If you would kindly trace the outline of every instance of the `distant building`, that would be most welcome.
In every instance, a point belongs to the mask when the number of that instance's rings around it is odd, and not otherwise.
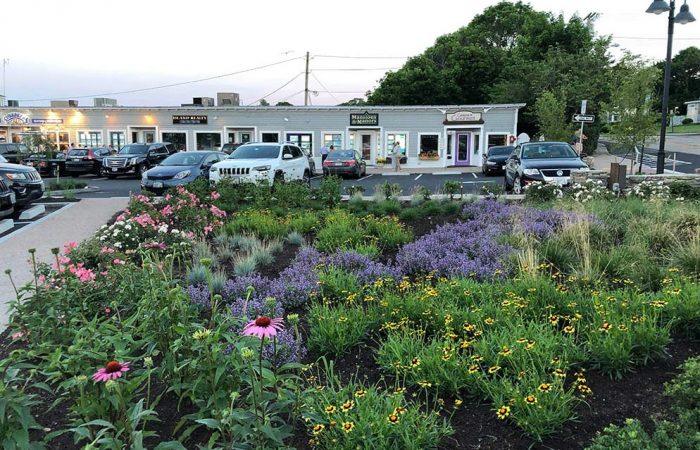
[[[687,106],[687,117],[693,119],[693,123],[700,123],[700,100],[685,102]]]
[[[117,101],[116,99],[108,98],[94,98],[93,101],[94,103],[94,107],[116,107],[118,106]]]
[[[194,97],[192,103],[190,104],[181,104],[182,107],[211,107],[215,106],[214,99],[215,98],[207,97]]]
[[[78,100],[53,100],[49,103],[51,107],[59,108],[64,107],[76,107],[80,106]]]
[[[224,93],[217,93],[217,106],[240,106],[240,98],[238,93],[230,92]]]
[[[19,107],[19,101],[17,100],[7,100],[7,106],[10,107]]]

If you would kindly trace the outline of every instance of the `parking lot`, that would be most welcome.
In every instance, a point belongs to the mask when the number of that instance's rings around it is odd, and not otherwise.
[[[33,217],[25,219],[20,218],[22,211],[14,213],[11,217],[7,217],[6,219],[12,219],[14,223],[13,227],[8,230],[0,232],[0,243],[10,238],[12,234],[26,227],[29,227],[42,222],[46,218],[71,206],[74,203],[72,202],[37,201],[29,206],[32,207],[37,206],[42,207],[45,211]]]

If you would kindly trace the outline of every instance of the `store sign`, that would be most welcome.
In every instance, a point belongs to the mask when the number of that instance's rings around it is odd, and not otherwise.
[[[199,124],[206,125],[208,122],[208,115],[172,115],[172,124]]]
[[[7,125],[16,126],[20,126],[24,125],[29,124],[29,118],[27,115],[17,112],[11,112],[2,117],[2,123]]]
[[[478,112],[464,111],[459,111],[452,113],[447,113],[446,118],[444,122],[445,124],[466,123],[482,123],[482,113]]]
[[[34,124],[43,124],[50,125],[63,124],[63,119],[56,119],[40,118],[38,119],[31,119],[31,123]]]
[[[363,113],[350,113],[350,126],[378,126],[379,122],[379,113],[369,113],[367,110]]]

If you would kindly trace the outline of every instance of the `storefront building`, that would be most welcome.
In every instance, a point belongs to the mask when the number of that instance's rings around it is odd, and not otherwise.
[[[265,142],[293,142],[312,152],[320,165],[320,148],[333,145],[335,149],[356,149],[370,165],[381,163],[397,140],[404,154],[406,167],[480,166],[482,150],[494,145],[503,145],[514,142],[517,132],[518,112],[525,104],[494,104],[490,105],[328,107],[319,106],[303,107],[99,107],[64,108],[33,107],[25,108],[0,108],[0,142],[20,142],[29,133],[41,133],[62,150],[71,144],[85,146],[111,146],[117,150],[128,143],[171,142],[181,150],[190,150],[219,148],[226,143]]]

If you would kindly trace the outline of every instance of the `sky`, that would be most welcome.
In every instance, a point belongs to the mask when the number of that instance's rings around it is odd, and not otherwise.
[[[81,106],[92,106],[92,97],[108,94],[125,106],[167,106],[190,102],[193,96],[215,97],[217,92],[239,92],[242,105],[254,104],[264,96],[272,105],[281,100],[303,105],[305,54],[309,51],[311,105],[332,105],[360,96],[376,86],[385,72],[400,67],[406,57],[420,54],[440,36],[457,30],[497,0],[437,0],[414,2],[387,0],[354,0],[347,2],[307,0],[218,1],[204,0],[185,2],[158,0],[34,0],[30,2],[3,2],[0,35],[0,59],[7,58],[4,91],[8,99],[18,99],[21,106],[49,105],[49,99],[77,99]],[[652,0],[529,0],[534,9],[565,15],[601,13],[595,26],[597,34],[613,35],[616,46],[610,53],[619,57],[623,48],[654,61],[665,58],[667,17],[644,13]],[[674,54],[690,46],[700,46],[700,21],[675,27]],[[159,89],[128,93],[117,93],[210,78],[218,78]],[[700,0],[687,0],[691,10],[700,20]],[[267,68],[236,73],[275,63]]]

